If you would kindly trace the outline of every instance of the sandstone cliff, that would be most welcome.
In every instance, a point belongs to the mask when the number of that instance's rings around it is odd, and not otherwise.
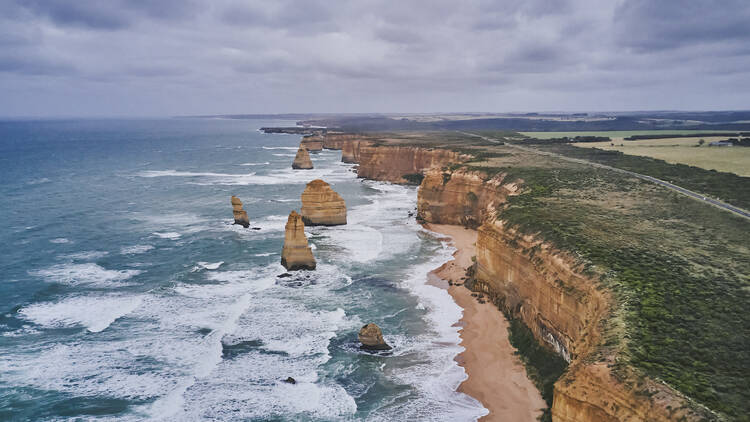
[[[294,169],[313,169],[313,165],[308,152],[304,146],[300,146],[293,162],[292,167]]]
[[[346,224],[346,206],[342,197],[331,188],[329,184],[322,180],[318,179],[309,182],[301,196],[302,206],[301,211],[302,219],[306,225],[341,225]]]
[[[238,224],[244,226],[242,227],[249,228],[249,220],[248,216],[246,212],[243,208],[243,204],[239,198],[235,196],[231,196],[231,202],[233,209],[234,220],[234,224]]]
[[[325,139],[324,135],[311,135],[303,137],[303,138],[300,144],[301,147],[303,147],[309,151],[321,151],[323,148],[324,139]]]
[[[597,280],[583,274],[575,258],[554,248],[543,239],[518,233],[496,217],[496,211],[509,195],[515,194],[523,184],[505,181],[502,174],[491,177],[481,172],[462,170],[453,171],[433,169],[426,172],[419,190],[418,216],[428,222],[474,226],[480,224],[476,246],[476,273],[472,288],[485,293],[492,302],[508,314],[523,321],[532,331],[539,342],[546,345],[570,363],[568,370],[554,385],[554,400],[551,410],[553,422],[603,421],[607,422],[700,420],[679,393],[630,369],[621,369],[616,377],[611,369],[618,360],[617,350],[603,347],[606,319],[610,317],[612,299]]]
[[[477,228],[489,213],[494,212],[496,206],[502,204],[507,196],[515,194],[518,190],[517,183],[504,183],[504,174],[500,174],[488,179],[484,173],[462,169],[457,171],[445,171],[438,168],[426,171],[422,184],[418,192],[418,217],[431,223],[461,225],[472,228]]]
[[[285,239],[282,251],[281,264],[288,270],[314,270],[316,267],[316,262],[308,243],[304,230],[304,224],[301,217],[296,211],[292,211],[289,216],[285,228]]]
[[[403,177],[407,175],[420,174],[429,169],[447,166],[453,163],[465,161],[467,157],[451,150],[403,146],[384,146],[360,144],[358,150],[358,177],[397,183],[405,183],[409,182]]]

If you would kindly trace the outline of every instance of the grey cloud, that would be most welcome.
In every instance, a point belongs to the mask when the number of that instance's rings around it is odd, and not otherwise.
[[[678,0],[664,1],[640,0],[626,0],[616,9],[614,21],[618,44],[641,52],[656,51],[704,43],[735,42],[750,43],[750,2],[743,0],[698,0],[682,1]]]
[[[0,114],[114,114],[145,113],[193,114],[310,111],[424,111],[554,109],[629,108],[707,107],[714,103],[726,108],[745,106],[750,93],[750,47],[746,23],[750,18],[746,1],[727,0],[716,4],[703,0],[656,2],[625,0],[617,3],[592,0],[411,0],[407,1],[369,0],[338,2],[323,0],[216,0],[209,2],[173,0],[75,0],[0,0]]]

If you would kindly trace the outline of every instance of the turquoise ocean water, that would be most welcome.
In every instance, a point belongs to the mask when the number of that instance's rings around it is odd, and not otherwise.
[[[170,119],[158,120],[0,121],[0,421],[146,420],[293,421],[374,420],[473,420],[486,412],[478,402],[454,390],[466,375],[453,359],[460,350],[456,324],[462,313],[445,291],[425,284],[427,272],[449,259],[451,250],[407,216],[416,206],[416,188],[357,179],[352,166],[340,162],[340,150],[312,154],[315,170],[305,171],[290,169],[300,136],[260,134],[260,126],[294,124],[286,121]],[[319,269],[279,279],[284,270],[279,263],[287,214],[301,205],[299,199],[306,182],[322,177],[347,200],[348,226],[306,228]],[[379,324],[394,351],[375,355],[359,351],[355,333],[367,321]],[[233,225],[230,195],[240,196],[256,231]],[[291,376],[298,381],[294,386],[281,381]]]

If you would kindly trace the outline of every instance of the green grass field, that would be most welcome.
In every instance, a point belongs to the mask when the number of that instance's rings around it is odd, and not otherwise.
[[[609,142],[577,143],[571,144],[578,147],[620,151],[626,154],[660,159],[672,164],[684,164],[708,170],[714,170],[722,172],[730,172],[741,176],[750,177],[750,148],[742,147],[710,147],[706,145],[710,142],[727,138],[724,137],[692,137],[690,138],[676,138],[630,141],[614,142],[614,146]],[[706,144],[697,148],[699,139],[704,139]]]
[[[665,134],[688,135],[694,135],[699,136],[703,133],[718,133],[722,132],[731,133],[737,133],[737,131],[730,131],[714,130],[710,131],[702,130],[642,130],[640,131],[595,131],[589,132],[585,131],[575,132],[519,132],[522,134],[529,137],[544,139],[581,136],[606,136],[615,139],[621,139],[635,135],[658,135]]]

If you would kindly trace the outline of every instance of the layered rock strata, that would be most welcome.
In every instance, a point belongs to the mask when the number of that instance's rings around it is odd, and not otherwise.
[[[421,174],[429,169],[439,168],[464,161],[469,158],[457,152],[443,149],[438,149],[402,146],[385,146],[360,144],[357,151],[359,167],[357,171],[358,177],[404,184],[409,182],[403,176]]]
[[[341,196],[331,188],[329,184],[320,179],[316,179],[308,183],[301,196],[302,206],[301,211],[302,219],[306,225],[312,226],[317,225],[331,226],[336,225],[344,225],[347,221],[346,216],[347,212],[345,202]]]
[[[313,169],[313,165],[308,152],[304,146],[300,146],[297,152],[294,160],[292,166],[293,169]]]
[[[418,218],[431,223],[460,225],[470,228],[477,228],[487,216],[494,213],[496,207],[504,202],[507,196],[517,194],[518,186],[515,182],[506,183],[504,174],[500,174],[488,179],[483,172],[462,169],[455,171],[446,171],[439,169],[431,169],[426,171],[420,188],[418,192]]]
[[[361,344],[361,348],[367,350],[388,350],[392,349],[384,340],[380,327],[373,323],[369,323],[361,328],[358,334],[358,339]]]
[[[667,386],[636,374],[630,369],[615,376],[611,369],[618,358],[615,350],[603,348],[603,332],[612,302],[607,290],[601,288],[599,281],[583,274],[580,266],[574,257],[555,249],[541,238],[521,234],[497,218],[497,210],[509,195],[516,194],[523,183],[507,182],[502,174],[491,177],[483,173],[463,169],[455,171],[435,169],[426,172],[419,190],[418,216],[428,222],[474,226],[479,224],[476,248],[476,269],[472,289],[485,293],[493,303],[510,315],[523,321],[532,331],[539,342],[545,344],[570,363],[568,370],[554,385],[554,400],[551,410],[553,422],[603,421],[608,422],[701,420],[682,396]]]
[[[248,216],[246,212],[243,208],[243,204],[239,198],[235,196],[231,196],[231,202],[233,209],[234,220],[234,224],[238,224],[244,226],[242,227],[249,228],[249,220]]]
[[[304,224],[301,217],[296,211],[292,211],[289,216],[285,228],[285,239],[282,251],[281,263],[288,271],[301,270],[314,270],[316,267],[316,262],[304,231]]]

